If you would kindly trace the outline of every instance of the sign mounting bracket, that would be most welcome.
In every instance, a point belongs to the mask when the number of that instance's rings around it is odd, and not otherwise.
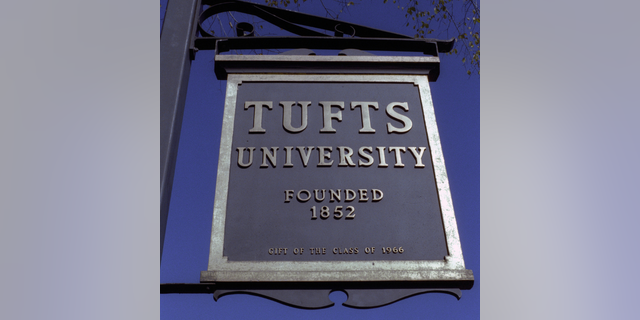
[[[352,49],[382,51],[393,51],[422,52],[426,55],[438,56],[438,53],[451,52],[456,39],[444,40],[415,38],[400,34],[319,16],[237,0],[202,0],[202,5],[209,6],[200,13],[197,24],[197,33],[194,27],[191,58],[195,59],[195,53],[199,50],[215,50],[217,43],[225,40],[224,44],[218,44],[218,52],[223,52],[235,49],[289,49],[299,48],[322,49]],[[246,22],[241,22],[236,24],[237,37],[217,37],[203,28],[202,23],[216,14],[231,11],[240,12],[258,17],[300,37],[265,37],[255,36],[253,25]],[[333,36],[307,28],[303,26],[324,30],[329,32],[333,32]]]

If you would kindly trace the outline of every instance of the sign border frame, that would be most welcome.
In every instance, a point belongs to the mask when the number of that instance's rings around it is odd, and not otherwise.
[[[428,79],[426,75],[328,74],[244,74],[228,74],[217,176],[208,267],[206,271],[201,271],[200,283],[221,282],[356,282],[369,281],[374,282],[403,281],[461,281],[474,283],[473,272],[465,268],[444,159],[439,137]],[[322,82],[373,83],[410,83],[418,87],[424,120],[437,189],[448,254],[441,260],[378,260],[356,261],[229,261],[223,255],[227,201],[232,149],[232,143],[238,87],[243,82],[303,82],[307,83]]]

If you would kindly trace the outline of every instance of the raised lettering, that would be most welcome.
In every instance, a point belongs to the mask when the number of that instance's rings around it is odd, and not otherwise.
[[[291,161],[291,152],[293,148],[292,146],[286,146],[284,147],[285,151],[285,158],[286,160],[283,166],[286,167],[293,167],[293,165]]]
[[[379,163],[378,167],[388,167],[388,164],[386,163],[385,156],[385,147],[376,147],[378,151],[379,157]]]
[[[336,148],[338,148],[340,156],[340,161],[338,165],[339,166],[355,166],[355,164],[351,159],[352,154],[353,156],[353,150],[349,147],[343,146],[339,146]]]
[[[297,103],[301,106],[301,116],[302,118],[301,123],[301,127],[295,128],[291,125],[292,111],[292,106],[297,102],[293,101],[281,101],[280,103],[283,108],[283,126],[285,130],[291,133],[296,133],[301,132],[306,129],[307,126],[308,108],[311,103],[310,101],[301,101]]]
[[[341,201],[341,197],[340,193],[341,189],[337,189],[335,192],[333,189],[330,189],[330,202],[338,201],[339,202]],[[336,199],[338,200],[335,200]]]
[[[372,153],[372,147],[366,146],[360,148],[358,154],[363,158],[365,158],[369,161],[365,162],[361,159],[358,161],[358,165],[367,167],[372,165],[374,161],[373,157],[371,155],[364,152],[366,150],[370,153]]]
[[[404,165],[402,162],[401,156],[400,152],[406,152],[406,148],[404,147],[389,147],[389,152],[395,151],[395,157],[396,161],[394,167],[404,167]]]
[[[407,112],[409,109],[407,102],[391,102],[386,108],[386,112],[388,116],[403,123],[404,126],[401,128],[394,127],[391,123],[387,123],[387,127],[388,133],[405,133],[409,131],[412,127],[412,123],[411,119],[407,117],[396,112],[393,108],[396,107],[400,107]]]
[[[344,111],[344,101],[320,101],[319,103],[323,109],[323,128],[319,131],[322,133],[335,133],[336,131],[332,126],[332,119],[337,119],[340,123],[342,120],[342,113],[340,110],[335,113],[331,113],[331,108],[335,106]]]
[[[367,195],[367,189],[359,189],[359,201],[361,202],[365,202],[369,200],[368,196]]]
[[[380,201],[383,197],[383,192],[381,190],[377,189],[372,189],[372,201],[375,202]]]
[[[349,189],[345,189],[345,202],[350,202],[354,200],[355,200],[356,196],[356,192],[353,190]]]
[[[253,128],[249,129],[249,133],[264,133],[267,131],[262,128],[263,107],[267,107],[270,111],[272,108],[272,101],[246,101],[244,107],[245,111],[246,110],[251,107],[254,107]]]
[[[351,110],[353,110],[357,107],[360,107],[361,109],[362,128],[359,131],[359,133],[375,133],[375,129],[372,128],[371,125],[369,107],[373,107],[376,110],[378,110],[378,102],[351,102]]]
[[[333,148],[328,146],[318,146],[319,160],[318,167],[328,166],[332,165],[334,161],[332,159],[329,163],[324,160],[330,160],[331,152]],[[328,153],[324,150],[327,149]]]
[[[308,201],[311,197],[311,193],[307,190],[303,189],[298,192],[296,198],[297,196],[297,200],[301,202],[305,202]],[[307,194],[306,198],[302,198],[301,195],[303,192]]]
[[[420,147],[418,148],[419,152],[416,151],[416,147],[408,147],[409,150],[413,156],[416,161],[416,163],[414,167],[418,168],[422,168],[426,166],[422,163],[422,158],[423,154],[426,149],[426,147]]]
[[[303,164],[304,167],[308,167],[307,166],[311,153],[311,151],[315,148],[311,146],[309,147],[298,146],[297,148],[300,154]],[[306,151],[306,148],[308,148],[308,151]]]
[[[243,160],[244,151],[245,147],[239,147],[237,148],[238,154],[238,166],[245,168],[251,166],[253,159],[253,152],[255,149],[255,147],[251,147],[245,148],[249,150],[249,159],[248,163],[244,163]]]
[[[294,194],[294,190],[285,190],[285,201],[283,202],[288,203],[293,198]]]
[[[267,162],[266,164],[267,158],[273,167],[276,167],[277,163],[276,159],[277,157],[277,153],[278,147],[271,147],[271,152],[265,147],[261,147],[263,157],[262,158],[262,163],[259,167],[264,168],[268,167]]]
[[[322,198],[319,197],[318,194],[319,189],[315,189],[314,191],[315,199],[318,202],[320,202],[324,200],[325,198],[325,191],[327,190],[323,189],[321,190],[322,192]]]

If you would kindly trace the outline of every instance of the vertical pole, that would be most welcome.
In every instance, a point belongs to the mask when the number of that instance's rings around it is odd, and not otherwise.
[[[160,211],[160,256],[162,260],[162,255],[175,167],[183,115],[191,64],[190,53],[190,43],[197,11],[198,0],[169,0],[167,6],[160,41],[160,99],[160,182],[160,192],[161,196]]]

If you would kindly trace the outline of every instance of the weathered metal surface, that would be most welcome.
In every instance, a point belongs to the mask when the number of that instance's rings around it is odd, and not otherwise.
[[[430,94],[427,76],[357,75],[231,74],[228,82],[214,211],[209,268],[201,273],[201,282],[277,284],[281,282],[334,283],[341,289],[348,282],[386,282],[386,287],[421,287],[448,287],[447,282],[465,290],[473,285],[472,271],[465,269]],[[372,190],[367,196],[372,197],[376,188],[385,195],[376,203],[370,199],[353,201],[356,217],[350,220],[332,208],[340,204],[346,212],[346,190],[343,199],[330,203],[329,198],[318,201],[314,190],[323,189]],[[358,146],[368,146],[370,155],[377,158],[376,149],[386,154],[387,160],[361,157],[351,164],[336,151],[341,148],[356,150]],[[286,108],[302,110],[304,105],[315,108],[306,125],[301,122],[301,112],[287,120]],[[370,107],[368,116],[352,101],[378,101],[378,108]],[[424,149],[424,162],[409,154],[409,147]],[[322,104],[321,95],[334,104],[330,109]],[[390,109],[410,118],[391,117]],[[323,206],[332,207],[329,215],[319,211]],[[336,101],[346,101],[342,109],[337,106]],[[285,101],[298,101],[296,108]],[[250,163],[251,147],[256,153]],[[311,161],[311,147],[316,148]],[[290,153],[302,146],[294,156]],[[381,252],[388,246],[389,253]]]
[[[439,57],[435,56],[355,56],[351,55],[337,56],[291,55],[258,55],[254,56],[242,55],[215,55],[215,71],[218,79],[225,80],[228,74],[262,73],[325,74],[365,74],[373,70],[379,75],[385,74],[392,75],[406,74],[411,75],[426,75],[431,82],[436,81],[439,75]]]

